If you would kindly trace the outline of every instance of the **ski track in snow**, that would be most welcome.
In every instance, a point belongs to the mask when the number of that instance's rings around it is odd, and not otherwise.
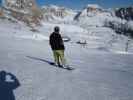
[[[133,91],[132,93],[133,87],[133,66],[132,58],[133,60],[133,55],[129,53],[116,52],[109,52],[96,48],[100,45],[96,43],[95,39],[101,42],[104,42],[100,40],[100,36],[94,36],[97,34],[90,34],[93,36],[89,38],[90,45],[89,43],[87,47],[83,47],[75,43],[74,44],[70,42],[65,43],[66,49],[66,55],[67,61],[71,66],[75,68],[75,70],[71,71],[60,69],[50,65],[43,60],[53,61],[52,52],[49,45],[48,40],[49,33],[43,34],[45,33],[39,33],[39,35],[34,36],[35,33],[29,31],[22,26],[22,28],[19,32],[17,29],[13,30],[15,26],[13,26],[7,30],[0,27],[0,32],[3,31],[0,35],[0,42],[1,46],[0,51],[0,70],[5,70],[12,73],[17,76],[22,86],[15,91],[16,100],[132,100],[133,98]],[[72,38],[74,42],[80,38],[77,36]],[[52,32],[48,26],[46,32]],[[77,31],[82,33],[82,29]],[[69,30],[70,33],[66,35],[71,35],[71,31]],[[84,34],[87,35],[86,31]],[[4,25],[2,23],[0,26]],[[15,31],[17,33],[12,33]],[[41,31],[44,29],[40,29]],[[35,58],[37,59],[30,59]],[[56,25],[51,25],[54,26]]]

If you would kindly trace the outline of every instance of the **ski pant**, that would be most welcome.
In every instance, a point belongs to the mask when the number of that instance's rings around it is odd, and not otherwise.
[[[56,64],[61,65],[61,64],[64,65],[66,64],[66,61],[64,57],[64,50],[53,50],[54,59]]]

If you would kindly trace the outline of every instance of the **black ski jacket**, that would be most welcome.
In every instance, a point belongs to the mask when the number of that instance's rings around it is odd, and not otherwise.
[[[64,50],[65,49],[64,44],[62,38],[60,34],[56,32],[53,32],[50,36],[50,38],[49,42],[51,46],[52,50]]]

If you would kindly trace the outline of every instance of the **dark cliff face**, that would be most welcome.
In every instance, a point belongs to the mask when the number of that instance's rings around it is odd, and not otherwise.
[[[124,19],[129,20],[133,20],[133,7],[129,7],[127,8],[120,8],[115,11],[116,16],[121,18]]]

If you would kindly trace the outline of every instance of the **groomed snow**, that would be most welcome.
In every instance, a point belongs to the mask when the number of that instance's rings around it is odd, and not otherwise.
[[[133,56],[132,54],[133,50],[133,41],[130,40],[128,51],[126,53],[125,50],[126,44],[129,39],[128,37],[122,35],[118,35],[111,29],[106,27],[100,26],[98,27],[94,25],[90,26],[82,27],[82,25],[74,24],[73,25],[60,23],[61,24],[43,23],[43,27],[35,27],[40,32],[32,32],[30,28],[21,23],[13,23],[9,21],[0,19],[0,46],[1,44],[0,52],[0,71],[5,70],[14,74],[19,80],[21,84],[19,88],[14,91],[16,100],[132,100],[133,98],[133,91],[132,93],[133,87],[133,60],[132,62]],[[53,31],[54,26],[61,26],[61,35],[69,37],[72,40],[64,43],[66,48],[65,53],[66,58],[69,65],[76,69],[72,71],[69,71],[52,66],[47,63],[47,61],[53,61],[53,57],[51,49],[49,45],[49,36]],[[86,41],[87,45],[76,44],[80,41]]]

